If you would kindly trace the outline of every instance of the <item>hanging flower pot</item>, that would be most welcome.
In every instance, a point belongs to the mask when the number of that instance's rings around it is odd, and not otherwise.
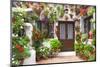
[[[92,39],[93,35],[93,34],[90,30],[89,35],[89,39]]]
[[[24,59],[21,59],[20,61],[20,65],[22,65],[24,61]]]
[[[80,16],[82,16],[86,14],[87,12],[87,8],[80,8]]]

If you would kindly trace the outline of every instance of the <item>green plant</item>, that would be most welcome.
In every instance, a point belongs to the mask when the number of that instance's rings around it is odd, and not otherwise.
[[[92,42],[92,45],[96,46],[96,39],[94,38]]]
[[[61,44],[59,40],[57,39],[50,39],[49,43],[50,41],[51,51],[51,56],[56,56],[60,50]]]
[[[42,45],[42,43],[39,39],[38,41],[34,41],[33,46],[34,46],[36,50]]]
[[[75,30],[78,32],[80,32],[80,27],[78,26],[74,28],[76,29]]]
[[[24,16],[26,16],[26,11],[25,13],[24,9],[18,8],[19,9],[16,8],[14,9],[12,9],[12,31],[13,29],[12,38],[12,63],[13,65],[17,65],[21,63],[20,62],[31,55],[29,49],[29,44],[28,46],[29,41],[28,37],[24,35],[24,31],[22,31],[23,27],[24,20]]]
[[[85,57],[89,57],[90,51],[86,50],[85,51],[84,49],[83,54]]]
[[[38,29],[34,27],[33,29],[33,33],[32,37],[33,41],[33,45],[35,48],[35,49],[39,48],[42,44],[43,38],[43,36],[39,29]]]
[[[75,45],[75,49],[76,53],[79,53],[80,49],[80,44],[73,44]]]
[[[27,12],[26,15],[27,16],[24,16],[26,22],[32,22],[33,20],[38,21],[39,20],[39,16],[34,12],[29,12],[31,13]]]
[[[31,54],[30,54],[28,45],[29,41],[28,37],[24,37],[26,36],[22,37],[13,37],[12,42],[12,63],[15,64],[20,64],[20,61],[25,58],[29,57]]]
[[[92,30],[93,34],[94,37],[96,37],[96,29]]]
[[[24,12],[24,9],[18,9],[20,8],[16,9],[13,9],[12,14],[12,26],[13,34],[16,34],[14,35],[18,34],[21,29],[22,26],[23,28],[24,18],[25,14],[26,16],[26,12]]]
[[[87,51],[92,52],[94,48],[90,45],[85,45],[84,48],[84,50],[89,50]]]
[[[75,44],[75,49],[77,54],[83,54],[84,46],[84,44],[82,43],[78,43],[80,44]]]
[[[44,40],[44,43],[37,48],[36,49],[37,60],[40,60],[42,58],[47,59],[48,57],[52,57],[57,55],[60,50],[61,43],[60,42],[58,39],[47,39],[49,40]]]
[[[95,7],[89,7],[87,13],[88,16],[94,15],[92,14],[96,11]]]
[[[51,6],[48,14],[48,16],[50,20],[50,22],[54,22],[60,17],[64,15],[64,9],[62,5],[56,5],[52,7]]]
[[[88,61],[92,61],[96,60],[95,55],[91,55],[91,57],[90,55]]]
[[[86,41],[88,38],[88,34],[82,34],[82,42]]]
[[[95,60],[95,54],[93,46],[91,45],[80,43],[76,43],[75,45],[75,49],[78,56],[79,56],[85,60],[92,61],[90,60]]]
[[[55,50],[60,48],[61,44],[59,40],[57,39],[50,39],[50,44],[52,49],[56,49]]]
[[[36,53],[37,57],[36,56],[37,60],[40,60],[42,58],[47,59],[49,57],[50,53],[50,49],[46,47],[42,46],[36,49]]]
[[[78,33],[76,36],[76,41],[79,43],[81,43],[81,33]]]

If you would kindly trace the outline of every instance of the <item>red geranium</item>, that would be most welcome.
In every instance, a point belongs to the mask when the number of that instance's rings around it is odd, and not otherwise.
[[[18,44],[15,46],[17,48],[19,52],[23,52],[24,50],[24,48]]]

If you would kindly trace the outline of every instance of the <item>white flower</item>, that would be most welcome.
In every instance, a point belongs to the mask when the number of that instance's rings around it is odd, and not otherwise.
[[[23,29],[23,26],[19,27],[22,29]]]
[[[15,37],[18,37],[18,34],[16,34]]]
[[[12,37],[15,37],[15,34],[12,34]]]

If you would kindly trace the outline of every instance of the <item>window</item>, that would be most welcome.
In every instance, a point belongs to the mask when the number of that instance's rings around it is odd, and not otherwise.
[[[42,33],[44,37],[48,37],[48,34],[49,30],[48,29],[49,27],[47,23],[41,23],[41,33]]]
[[[60,34],[59,38],[62,39],[73,39],[74,37],[74,23],[70,22],[60,22],[59,29],[60,27]]]
[[[73,34],[74,36],[73,31],[73,24],[67,24],[67,39],[73,39]]]
[[[60,24],[60,39],[66,39],[65,32],[66,34],[65,29],[65,23],[61,23],[63,24]]]
[[[37,29],[38,28],[40,30],[44,37],[53,38],[54,36],[54,23],[44,23],[40,21],[38,21],[38,23],[37,21],[35,25]]]
[[[54,37],[54,24],[52,23],[50,24],[49,25],[49,37],[52,38]]]

